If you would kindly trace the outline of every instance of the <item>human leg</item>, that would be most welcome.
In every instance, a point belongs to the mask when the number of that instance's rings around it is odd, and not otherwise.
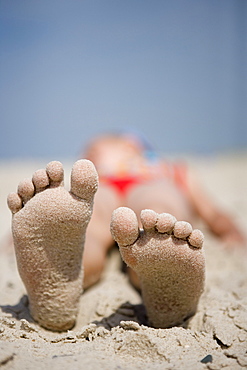
[[[111,248],[114,243],[110,230],[110,224],[112,212],[121,205],[121,202],[118,193],[111,187],[100,184],[97,192],[95,196],[94,207],[92,217],[87,229],[85,245],[83,257],[84,275],[84,280],[83,282],[84,288],[88,288],[99,280],[105,265],[108,250]]]
[[[158,213],[169,213],[175,216],[179,220],[184,220],[189,222],[193,222],[195,218],[194,208],[191,205],[186,196],[173,182],[168,179],[162,179],[154,181],[150,181],[146,183],[135,186],[129,192],[126,196],[125,201],[125,205],[130,208],[139,216],[142,210],[147,209],[151,209]]]

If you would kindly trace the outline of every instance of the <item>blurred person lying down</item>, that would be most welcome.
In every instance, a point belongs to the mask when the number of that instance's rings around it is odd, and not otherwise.
[[[138,216],[143,209],[151,209],[158,213],[170,213],[178,220],[184,220],[193,224],[198,217],[204,221],[213,234],[217,235],[229,248],[245,244],[245,238],[233,221],[230,216],[216,206],[204,189],[197,174],[184,163],[173,163],[158,157],[148,143],[140,137],[134,134],[123,133],[125,134],[107,134],[99,136],[92,140],[80,157],[90,159],[94,164],[99,176],[99,188],[95,198],[94,210],[91,222],[88,229],[84,253],[85,285],[90,285],[91,278],[87,271],[95,268],[95,274],[92,274],[92,281],[97,281],[103,269],[106,253],[113,243],[109,228],[111,214],[117,207],[124,206],[131,208]],[[98,256],[97,263],[93,257]]]
[[[234,246],[244,244],[244,237],[229,216],[220,210],[205,193],[196,175],[186,166],[178,163],[173,164],[158,158],[150,147],[138,136],[126,133],[101,135],[90,142],[80,160],[74,164],[71,174],[71,191],[66,191],[63,186],[63,168],[60,162],[50,162],[46,168],[35,172],[32,179],[20,182],[17,193],[11,193],[8,198],[9,207],[13,214],[12,228],[19,273],[26,287],[29,299],[30,311],[35,320],[48,329],[62,331],[72,328],[76,320],[82,287],[88,288],[99,280],[103,271],[109,249],[117,242],[123,260],[127,263],[130,280],[136,288],[140,289],[150,325],[161,328],[182,324],[195,313],[199,299],[204,289],[205,265],[203,246],[203,235],[200,230],[193,229],[191,225],[197,218],[201,218],[215,235],[221,238],[226,245]]]

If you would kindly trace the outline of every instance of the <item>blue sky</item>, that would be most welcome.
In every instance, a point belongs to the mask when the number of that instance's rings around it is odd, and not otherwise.
[[[247,5],[245,0],[149,0],[0,0],[0,112],[1,116],[0,149],[0,158],[25,158],[45,157],[50,159],[75,158],[86,141],[97,133],[121,128],[132,129],[143,132],[157,149],[165,153],[212,153],[243,148],[247,146]]]

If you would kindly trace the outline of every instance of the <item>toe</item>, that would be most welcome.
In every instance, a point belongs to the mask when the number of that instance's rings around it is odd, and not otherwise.
[[[12,213],[14,214],[18,212],[22,207],[22,200],[18,194],[13,192],[9,194],[7,200],[8,206]]]
[[[161,233],[167,233],[172,231],[176,222],[177,221],[175,217],[170,214],[166,213],[161,213],[163,214],[159,214],[156,226],[157,230]]]
[[[188,239],[189,242],[193,247],[198,248],[202,248],[204,240],[204,236],[202,232],[200,230],[196,229],[195,230],[194,229]]]
[[[147,230],[150,229],[154,228],[156,224],[158,216],[157,213],[152,210],[148,209],[141,211],[141,215],[140,216],[143,227],[143,228]]]
[[[64,176],[64,172],[62,163],[58,161],[53,161],[49,163],[48,162],[46,169],[46,171],[50,180],[50,185],[51,187],[55,187],[61,185],[63,182]]]
[[[113,238],[119,245],[124,246],[132,245],[137,239],[139,235],[138,221],[135,212],[130,209],[126,207],[120,207],[114,211],[112,215],[111,223],[110,227],[112,236]]]
[[[78,197],[91,202],[97,190],[98,186],[98,175],[96,170],[92,162],[88,160],[83,159],[76,162],[75,163],[72,169],[71,176],[71,192]]]
[[[33,182],[29,179],[25,179],[19,183],[17,193],[18,191],[18,195],[21,197],[22,201],[24,204],[33,197],[35,190]]]
[[[191,233],[192,231],[192,227],[190,223],[183,221],[177,221],[174,226],[173,233],[175,237],[183,239],[183,238],[187,238]]]
[[[49,184],[49,179],[47,173],[45,169],[39,169],[41,170],[37,170],[33,175],[33,176],[32,180],[35,187],[35,189],[36,193],[37,193],[44,190]]]

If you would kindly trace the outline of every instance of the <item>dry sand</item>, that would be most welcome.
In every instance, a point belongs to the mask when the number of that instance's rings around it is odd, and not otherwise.
[[[205,245],[207,269],[206,287],[196,314],[190,322],[188,328],[176,327],[169,329],[154,329],[145,325],[145,315],[140,296],[130,285],[127,278],[121,271],[121,263],[118,251],[114,250],[111,254],[101,282],[85,292],[81,298],[79,316],[75,329],[65,333],[53,333],[39,327],[29,315],[25,290],[17,272],[13,248],[6,248],[11,222],[11,216],[6,204],[7,193],[15,191],[19,181],[25,177],[29,177],[36,169],[46,165],[46,160],[38,162],[0,162],[0,243],[0,369],[79,369],[232,369],[247,368],[247,271],[246,254],[238,252],[226,252],[218,240],[210,235],[205,228],[200,226],[206,235]],[[242,229],[246,231],[247,203],[247,153],[224,156],[216,159],[192,159],[209,191],[219,204],[232,213]],[[65,163],[65,174],[68,179],[72,163]]]

